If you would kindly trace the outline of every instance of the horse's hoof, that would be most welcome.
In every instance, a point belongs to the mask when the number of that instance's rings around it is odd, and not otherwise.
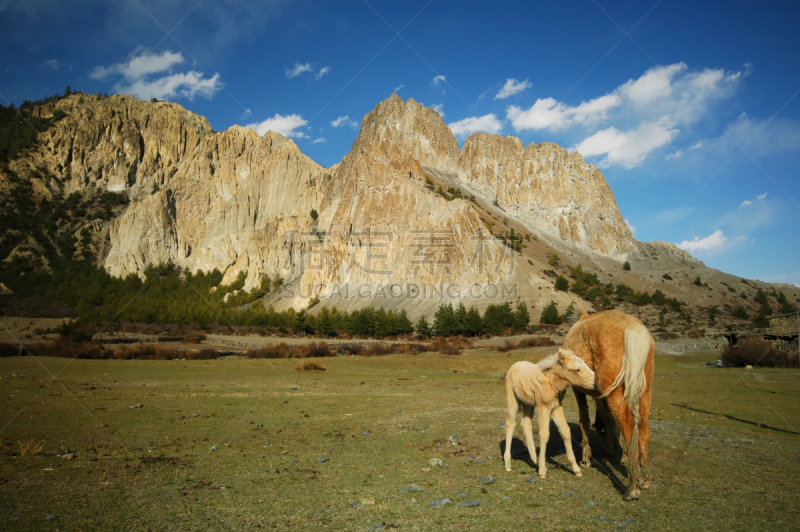
[[[578,471],[574,472],[576,477],[582,477],[582,472]]]
[[[624,496],[624,500],[635,500],[639,498],[640,496],[640,490],[638,489],[630,489]]]
[[[539,476],[541,479],[545,479],[546,477],[546,473],[540,473]]]
[[[512,469],[509,467],[507,467],[506,466],[505,471],[510,472],[511,472]]]

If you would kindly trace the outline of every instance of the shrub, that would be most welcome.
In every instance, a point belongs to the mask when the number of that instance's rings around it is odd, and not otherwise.
[[[667,273],[666,273],[662,275],[662,278],[666,280],[673,280],[673,278]]]
[[[559,275],[555,282],[555,289],[561,291],[567,291],[569,288],[569,282],[564,276],[560,275]]]
[[[518,344],[515,342],[508,340],[506,340],[504,345],[500,347],[497,348],[498,351],[503,352],[507,352],[518,348]]]
[[[626,271],[628,271],[631,269],[631,265],[630,265],[629,261],[625,261],[623,265],[623,269]]]
[[[722,359],[730,365],[736,367],[741,367],[747,365],[769,367],[798,367],[798,352],[780,351],[775,348],[772,343],[756,338],[750,338],[742,341],[736,347],[726,346],[722,354]]]

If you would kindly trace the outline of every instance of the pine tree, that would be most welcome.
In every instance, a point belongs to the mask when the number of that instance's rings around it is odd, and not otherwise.
[[[431,333],[431,329],[425,316],[423,314],[417,322],[414,330],[417,337],[421,339],[426,339],[430,337]]]
[[[546,306],[544,308],[541,313],[540,322],[544,324],[559,324],[563,321],[558,311],[558,308],[556,302],[551,300],[551,302]]]
[[[455,333],[456,323],[455,312],[451,302],[447,305],[441,304],[434,315],[433,328],[436,333],[441,336],[450,336]]]
[[[519,302],[514,313],[513,322],[513,330],[516,332],[526,330],[530,322],[530,315],[528,311],[527,306],[524,302]]]
[[[465,334],[472,336],[478,336],[483,333],[482,321],[481,316],[479,311],[473,307],[471,307],[467,313],[463,323],[463,327]]]

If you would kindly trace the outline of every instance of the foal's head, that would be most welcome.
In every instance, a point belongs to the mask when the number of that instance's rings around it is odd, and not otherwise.
[[[572,384],[579,387],[591,390],[595,389],[595,374],[580,357],[576,356],[571,350],[560,348],[558,352],[558,364],[562,367],[561,376],[566,379]]]

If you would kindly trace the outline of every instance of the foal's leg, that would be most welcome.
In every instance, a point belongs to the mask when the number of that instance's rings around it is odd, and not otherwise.
[[[585,394],[573,388],[577,403],[579,408],[580,424],[582,435],[582,440],[581,444],[582,452],[582,458],[581,465],[585,468],[591,467],[591,462],[592,454],[589,442],[588,432],[590,427],[590,421],[586,396]]]
[[[576,461],[572,447],[571,434],[568,424],[566,420],[562,406],[559,406],[553,410],[552,415],[554,421],[564,442],[567,456],[573,471],[578,478],[582,476],[581,470]]]
[[[537,464],[537,458],[536,449],[533,437],[532,428],[532,422],[534,414],[534,409],[532,405],[522,404],[523,412],[521,422],[529,454],[534,463]]]
[[[506,435],[506,444],[504,452],[504,461],[506,471],[511,471],[511,451],[513,435],[515,428],[517,415],[519,408],[519,404],[512,390],[509,389],[509,394],[507,400],[507,419],[505,427]]]
[[[539,424],[539,430],[540,444],[538,470],[540,478],[546,478],[546,449],[549,438],[550,410],[547,406],[536,406]]]

